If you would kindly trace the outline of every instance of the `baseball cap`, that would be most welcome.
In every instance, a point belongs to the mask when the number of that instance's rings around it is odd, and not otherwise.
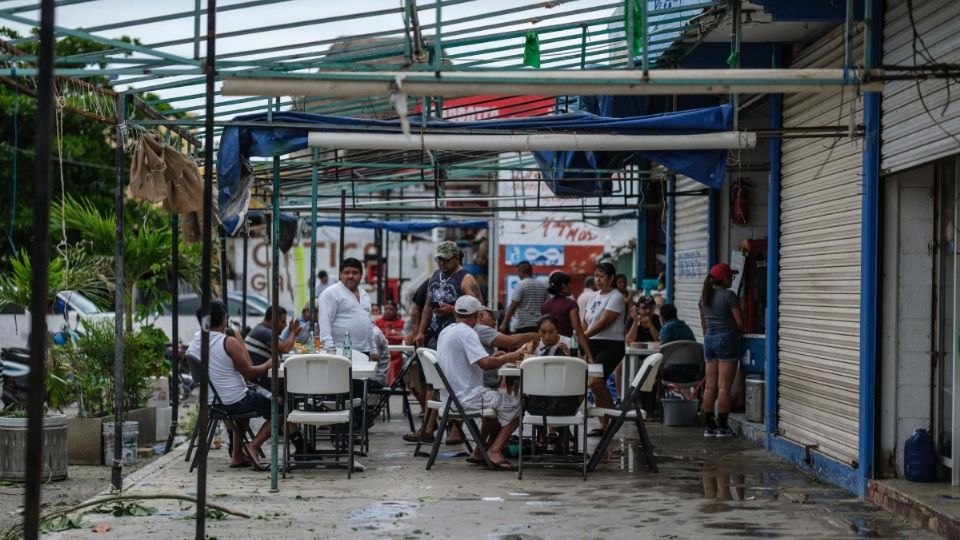
[[[458,298],[454,306],[456,314],[463,315],[472,315],[478,312],[482,308],[480,301],[473,296],[465,295]]]
[[[709,270],[709,276],[715,280],[724,280],[734,275],[739,273],[739,271],[731,269],[729,265],[725,263],[717,263]]]
[[[459,252],[459,249],[456,243],[452,241],[444,241],[435,247],[435,256],[444,259],[449,259],[458,256]]]

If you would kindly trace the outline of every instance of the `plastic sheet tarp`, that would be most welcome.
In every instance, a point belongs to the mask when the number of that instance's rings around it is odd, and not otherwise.
[[[248,208],[253,175],[249,157],[279,156],[307,148],[307,138],[310,131],[336,130],[399,131],[401,121],[330,116],[293,112],[281,112],[271,115],[274,122],[307,124],[311,127],[255,126],[226,126],[221,137],[217,162],[218,200],[223,224],[231,234],[236,234]],[[429,119],[425,127],[433,131],[573,131],[585,133],[602,133],[662,135],[694,134],[726,131],[730,129],[732,108],[728,104],[712,107],[651,115],[619,118],[599,116],[583,111],[551,116],[460,122]],[[597,187],[609,186],[608,175],[584,173],[574,176],[565,174],[565,168],[607,168],[633,156],[648,158],[711,187],[721,187],[724,179],[727,152],[723,150],[669,151],[621,153],[587,152],[536,152],[537,157],[547,181],[557,195],[601,195]],[[564,190],[564,180],[584,181],[584,174],[592,187]],[[235,120],[245,122],[267,122],[267,113],[239,116]],[[420,129],[420,117],[410,117],[410,129]]]
[[[352,228],[375,229],[381,229],[404,234],[426,232],[436,228],[484,229],[488,228],[488,222],[483,220],[477,220],[457,221],[453,220],[437,221],[425,221],[409,222],[390,220],[346,220],[344,226]],[[329,219],[325,220],[317,220],[316,225],[321,226],[334,226],[338,227],[342,224],[339,219]]]

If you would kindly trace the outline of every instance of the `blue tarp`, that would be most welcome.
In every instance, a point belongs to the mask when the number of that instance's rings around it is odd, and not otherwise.
[[[293,112],[282,112],[271,115],[275,122],[311,124],[311,128],[230,126],[225,128],[221,137],[217,163],[218,201],[224,226],[232,234],[236,233],[247,210],[253,177],[249,157],[279,156],[307,148],[308,132],[336,129],[397,132],[400,128],[399,120],[380,120],[319,115]],[[731,125],[731,105],[712,107],[651,115],[620,118],[599,116],[582,111],[552,116],[466,122],[457,122],[429,119],[425,126],[432,131],[459,130],[481,131],[485,130],[566,131],[629,134],[691,134],[727,131]],[[555,160],[553,152],[538,152],[537,157],[547,181],[557,195],[598,195],[596,186],[566,190],[564,182],[570,180],[595,184],[609,175],[584,173],[573,176],[565,174],[564,167],[591,168],[607,168],[623,156],[638,156],[650,159],[712,187],[722,187],[727,151],[678,151],[619,153],[591,152],[560,152]],[[238,122],[267,121],[266,112],[235,117]],[[411,128],[419,129],[421,122],[419,117],[410,117]],[[609,182],[599,182],[608,187]]]
[[[347,220],[344,226],[353,228],[374,229],[383,229],[389,231],[407,234],[408,233],[426,232],[436,228],[488,229],[488,222],[483,220],[455,221],[451,220],[431,222],[410,222],[387,220]],[[317,220],[316,225],[321,226],[340,226],[340,220],[326,219],[328,220]]]

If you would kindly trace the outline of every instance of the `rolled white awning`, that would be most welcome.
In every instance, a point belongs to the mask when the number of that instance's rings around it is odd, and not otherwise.
[[[517,135],[437,134],[409,135],[386,133],[326,132],[309,132],[308,137],[308,146],[326,148],[372,150],[420,150],[473,151],[505,152],[512,151],[642,151],[751,149],[756,146],[757,135],[751,132],[726,132],[684,135],[632,135],[610,134],[546,133]]]
[[[411,96],[436,96],[455,97],[482,95],[524,95],[547,96],[578,95],[653,95],[763,93],[816,93],[834,90],[841,86],[857,87],[862,91],[883,91],[883,81],[862,82],[858,77],[859,72],[846,72],[840,68],[817,69],[714,69],[704,70],[660,69],[643,72],[639,70],[550,70],[403,72],[353,72],[331,71],[272,78],[235,76],[228,72],[223,74],[222,95],[227,96],[294,96],[347,98],[385,96],[396,92]],[[876,77],[883,73],[875,69],[871,74]]]

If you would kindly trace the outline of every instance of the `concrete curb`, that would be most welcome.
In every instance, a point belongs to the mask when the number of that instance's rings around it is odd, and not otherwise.
[[[753,443],[759,447],[766,447],[766,434],[764,430],[764,425],[761,423],[748,422],[743,414],[730,414],[728,421],[730,426],[736,434],[744,439]]]
[[[955,516],[948,515],[929,504],[910,495],[883,481],[870,480],[868,484],[868,500],[895,515],[920,528],[948,539],[960,539],[960,520]]]

